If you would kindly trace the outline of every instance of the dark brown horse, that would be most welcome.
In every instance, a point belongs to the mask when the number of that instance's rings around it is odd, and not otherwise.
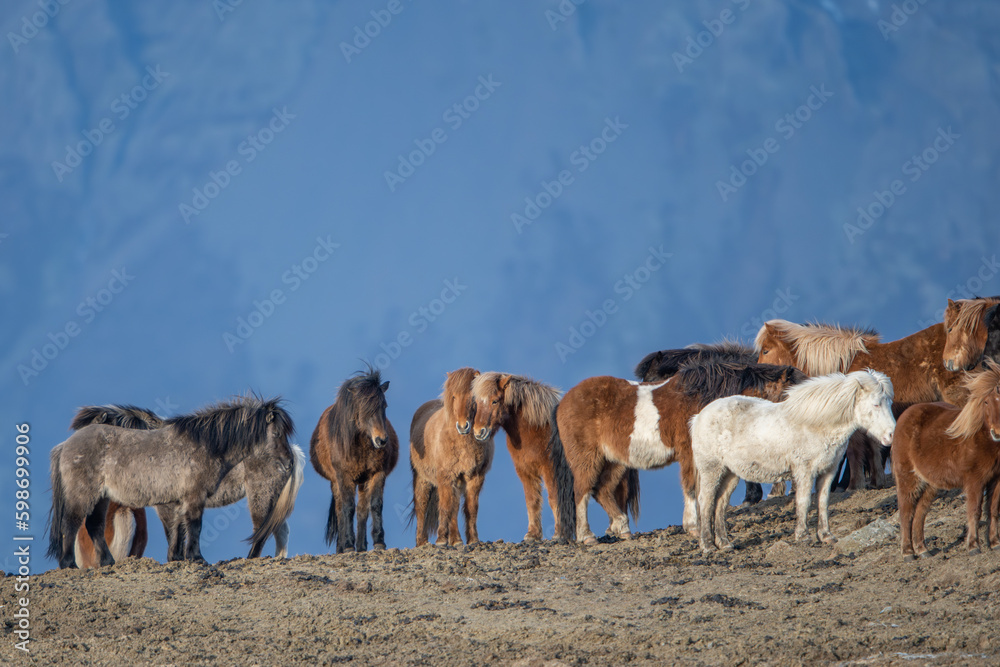
[[[946,335],[943,358],[945,368],[952,371],[971,370],[980,365],[983,359],[991,325],[1000,332],[1000,323],[993,325],[1000,297],[991,297],[952,301],[950,298],[944,314],[944,324]]]
[[[492,461],[494,451],[493,438],[496,426],[473,432],[476,405],[472,398],[472,384],[480,372],[471,368],[463,368],[448,373],[441,398],[424,403],[414,414],[410,431],[410,460],[413,479],[413,505],[411,517],[416,519],[416,546],[422,546],[437,532],[437,545],[461,545],[458,523],[459,498],[464,498],[464,513],[467,544],[479,543],[477,524],[479,496]]]
[[[597,538],[590,530],[587,517],[588,501],[592,495],[608,514],[611,523],[609,534],[625,539],[631,537],[627,516],[614,493],[627,469],[659,468],[676,461],[680,464],[681,483],[685,499],[683,526],[691,535],[697,535],[697,476],[693,461],[688,421],[712,400],[737,394],[752,395],[778,402],[786,388],[804,379],[804,375],[795,368],[755,364],[718,363],[682,368],[674,378],[660,383],[638,383],[611,377],[588,378],[568,391],[556,409],[556,427],[550,447],[554,458],[564,458],[573,477],[573,494],[564,492],[568,485],[559,485],[561,524],[567,528],[575,525],[576,539],[587,544],[596,543]]]
[[[386,415],[387,402],[385,396],[390,382],[382,382],[379,370],[369,367],[341,384],[335,402],[323,412],[310,439],[310,459],[315,470],[331,483],[332,497],[328,515],[326,541],[329,546],[336,539],[336,553],[367,550],[367,520],[371,513],[373,549],[385,549],[383,518],[383,495],[385,479],[397,464],[399,447],[397,435]],[[357,492],[357,535],[354,531],[355,498]]]
[[[558,509],[558,473],[548,450],[551,433],[551,416],[562,394],[559,390],[526,377],[495,372],[480,374],[472,383],[472,396],[476,404],[472,433],[484,433],[496,430],[497,425],[505,431],[507,445],[517,474],[523,485],[528,516],[528,530],[523,540],[541,540],[543,536],[541,522],[543,481],[548,493],[549,503],[555,518],[555,536],[560,539],[572,538],[562,529]],[[637,512],[638,492],[637,473],[627,476],[622,490],[624,507],[634,501],[633,515]],[[635,477],[629,488],[628,477]]]
[[[923,403],[909,407],[899,419],[892,447],[892,466],[896,481],[900,519],[902,553],[906,559],[930,556],[924,541],[924,524],[929,508],[940,490],[962,488],[966,497],[967,509],[967,528],[966,543],[969,553],[979,553],[978,527],[982,511],[983,491],[987,494],[989,525],[988,542],[992,549],[1000,548],[1000,382],[1000,364],[989,360],[985,369],[975,373],[965,381],[971,397],[962,409],[946,403]]]

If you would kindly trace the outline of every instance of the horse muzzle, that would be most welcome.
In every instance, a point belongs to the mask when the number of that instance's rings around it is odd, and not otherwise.
[[[464,425],[456,421],[456,428],[459,434],[463,435],[467,435],[472,429],[472,425],[470,421],[466,421]]]
[[[892,445],[892,441],[894,436],[894,430],[890,430],[880,438],[881,444],[884,446],[889,447]]]
[[[387,442],[387,437],[376,436],[372,438],[373,445],[376,449],[380,449],[384,447]]]
[[[474,436],[476,440],[482,442],[488,439],[491,435],[490,429],[483,428],[475,432]]]
[[[992,440],[996,442],[1000,442],[1000,431],[999,431],[995,429],[991,428],[990,433]]]

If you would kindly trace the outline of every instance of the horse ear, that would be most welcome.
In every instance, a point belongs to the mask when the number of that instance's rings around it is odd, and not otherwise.
[[[108,411],[102,411],[98,417],[94,420],[93,424],[100,424],[107,423],[109,415]]]
[[[509,384],[512,378],[512,376],[508,374],[504,374],[500,376],[498,381],[498,385],[501,390],[505,390]]]
[[[274,422],[275,416],[273,411],[269,410],[266,414],[266,418],[265,419],[266,423],[270,424]]]
[[[388,390],[390,382],[386,380],[380,387],[381,391],[384,393]]]
[[[950,309],[955,307],[955,302],[950,298],[948,298],[947,302],[947,307]]]

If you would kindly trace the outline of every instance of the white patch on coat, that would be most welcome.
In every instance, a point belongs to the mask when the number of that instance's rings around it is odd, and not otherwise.
[[[666,382],[653,385],[638,385],[633,429],[630,436],[627,465],[634,468],[645,469],[661,467],[671,462],[674,456],[674,450],[665,446],[661,439],[659,425],[660,415],[653,401],[652,394],[654,390],[664,385]]]

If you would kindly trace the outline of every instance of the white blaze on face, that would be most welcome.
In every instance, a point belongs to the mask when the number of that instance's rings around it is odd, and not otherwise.
[[[635,410],[635,419],[629,443],[628,465],[633,468],[646,469],[661,467],[673,460],[674,450],[666,447],[661,440],[659,426],[659,413],[653,402],[652,394],[654,390],[664,385],[664,382],[654,385],[645,385],[636,383],[637,399]]]

